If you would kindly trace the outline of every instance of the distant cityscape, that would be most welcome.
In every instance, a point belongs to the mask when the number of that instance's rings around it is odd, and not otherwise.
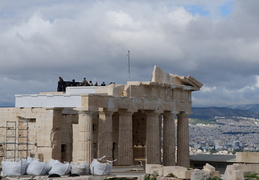
[[[192,120],[190,120],[190,127],[189,125],[190,133],[190,143],[191,153],[207,153],[214,154],[212,153],[225,154],[235,154],[235,152],[246,151],[259,151],[259,119],[255,118],[239,117],[232,118],[220,117],[215,117],[215,122],[210,124],[198,123],[192,123]]]

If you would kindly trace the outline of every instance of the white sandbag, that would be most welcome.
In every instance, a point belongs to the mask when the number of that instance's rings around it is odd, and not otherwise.
[[[104,157],[96,159],[93,159],[92,163],[90,165],[90,171],[92,175],[109,175],[112,169],[112,165],[113,161],[104,160],[105,156]]]
[[[38,161],[40,160],[34,159],[28,166],[26,172],[29,175],[44,175],[48,174],[48,173],[51,169],[51,167],[47,164],[49,163],[43,162]]]
[[[26,172],[26,170],[28,163],[25,159],[21,159],[23,160],[15,161],[16,162],[10,161],[2,161],[2,168],[3,176],[17,176],[24,175]]]
[[[51,166],[51,170],[47,173],[50,174],[56,174],[61,175],[59,176],[65,175],[70,173],[70,167],[69,163],[61,163],[60,161],[51,159],[49,163],[49,166]]]
[[[90,170],[88,164],[85,162],[80,163],[80,164],[75,162],[71,162],[70,164],[71,168],[71,174],[85,175],[89,175],[90,174]]]

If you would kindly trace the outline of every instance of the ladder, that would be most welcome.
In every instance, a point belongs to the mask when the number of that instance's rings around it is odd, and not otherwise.
[[[18,159],[26,159],[28,156],[28,144],[29,146],[28,139],[28,133],[29,127],[28,125],[29,119],[23,118],[19,116],[18,125],[16,121],[6,121],[6,132],[5,141],[4,160],[7,160],[16,161],[18,157]]]
[[[7,160],[11,160],[15,161],[16,159],[16,121],[6,121],[6,129],[5,144],[5,148],[4,159]]]

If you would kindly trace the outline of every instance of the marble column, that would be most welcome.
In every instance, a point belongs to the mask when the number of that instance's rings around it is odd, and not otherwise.
[[[80,162],[86,161],[89,165],[91,163],[93,156],[93,138],[92,119],[92,115],[95,112],[77,108],[79,109],[77,109],[74,110],[77,110],[79,115],[78,122],[78,128],[77,126],[78,132],[78,137],[76,137],[76,134],[74,135],[73,140],[78,142],[73,143],[73,151],[75,151],[77,159],[73,159],[73,161]]]
[[[105,155],[108,160],[112,160],[112,151],[113,145],[112,126],[112,116],[114,112],[113,111],[101,110],[99,112],[98,135],[98,150],[97,155],[99,158]]]
[[[119,126],[118,145],[118,165],[133,165],[133,137],[132,130],[133,132],[132,125],[132,118],[133,112],[126,111],[122,110],[119,110]]]
[[[178,119],[177,128],[177,165],[179,166],[190,167],[189,147],[189,127],[188,120],[189,114],[188,114],[184,112],[180,112],[180,114],[177,114]]]
[[[146,138],[146,163],[149,164],[161,164],[161,142],[160,119],[159,117],[160,115],[161,114],[154,111],[146,111],[147,120],[146,133],[147,131]]]
[[[163,132],[163,165],[166,166],[174,166],[175,164],[175,123],[174,116],[176,115],[171,112],[168,111],[164,113],[164,117]]]

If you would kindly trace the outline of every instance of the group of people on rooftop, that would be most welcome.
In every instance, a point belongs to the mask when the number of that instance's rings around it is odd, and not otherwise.
[[[90,81],[89,82],[85,79],[87,78],[84,78],[81,84],[81,86],[98,86],[98,82],[95,82],[95,84],[92,83],[94,82]],[[106,86],[105,82],[104,82],[100,85],[102,86]]]
[[[77,82],[73,79],[72,81],[64,81],[62,77],[59,77],[58,85],[57,90],[59,92],[63,92],[61,91],[65,92],[67,86],[98,86],[98,82],[94,82],[96,83],[94,85],[92,81],[89,81],[89,83],[85,77],[82,82]],[[100,85],[102,86],[106,86],[105,82],[104,82]]]

